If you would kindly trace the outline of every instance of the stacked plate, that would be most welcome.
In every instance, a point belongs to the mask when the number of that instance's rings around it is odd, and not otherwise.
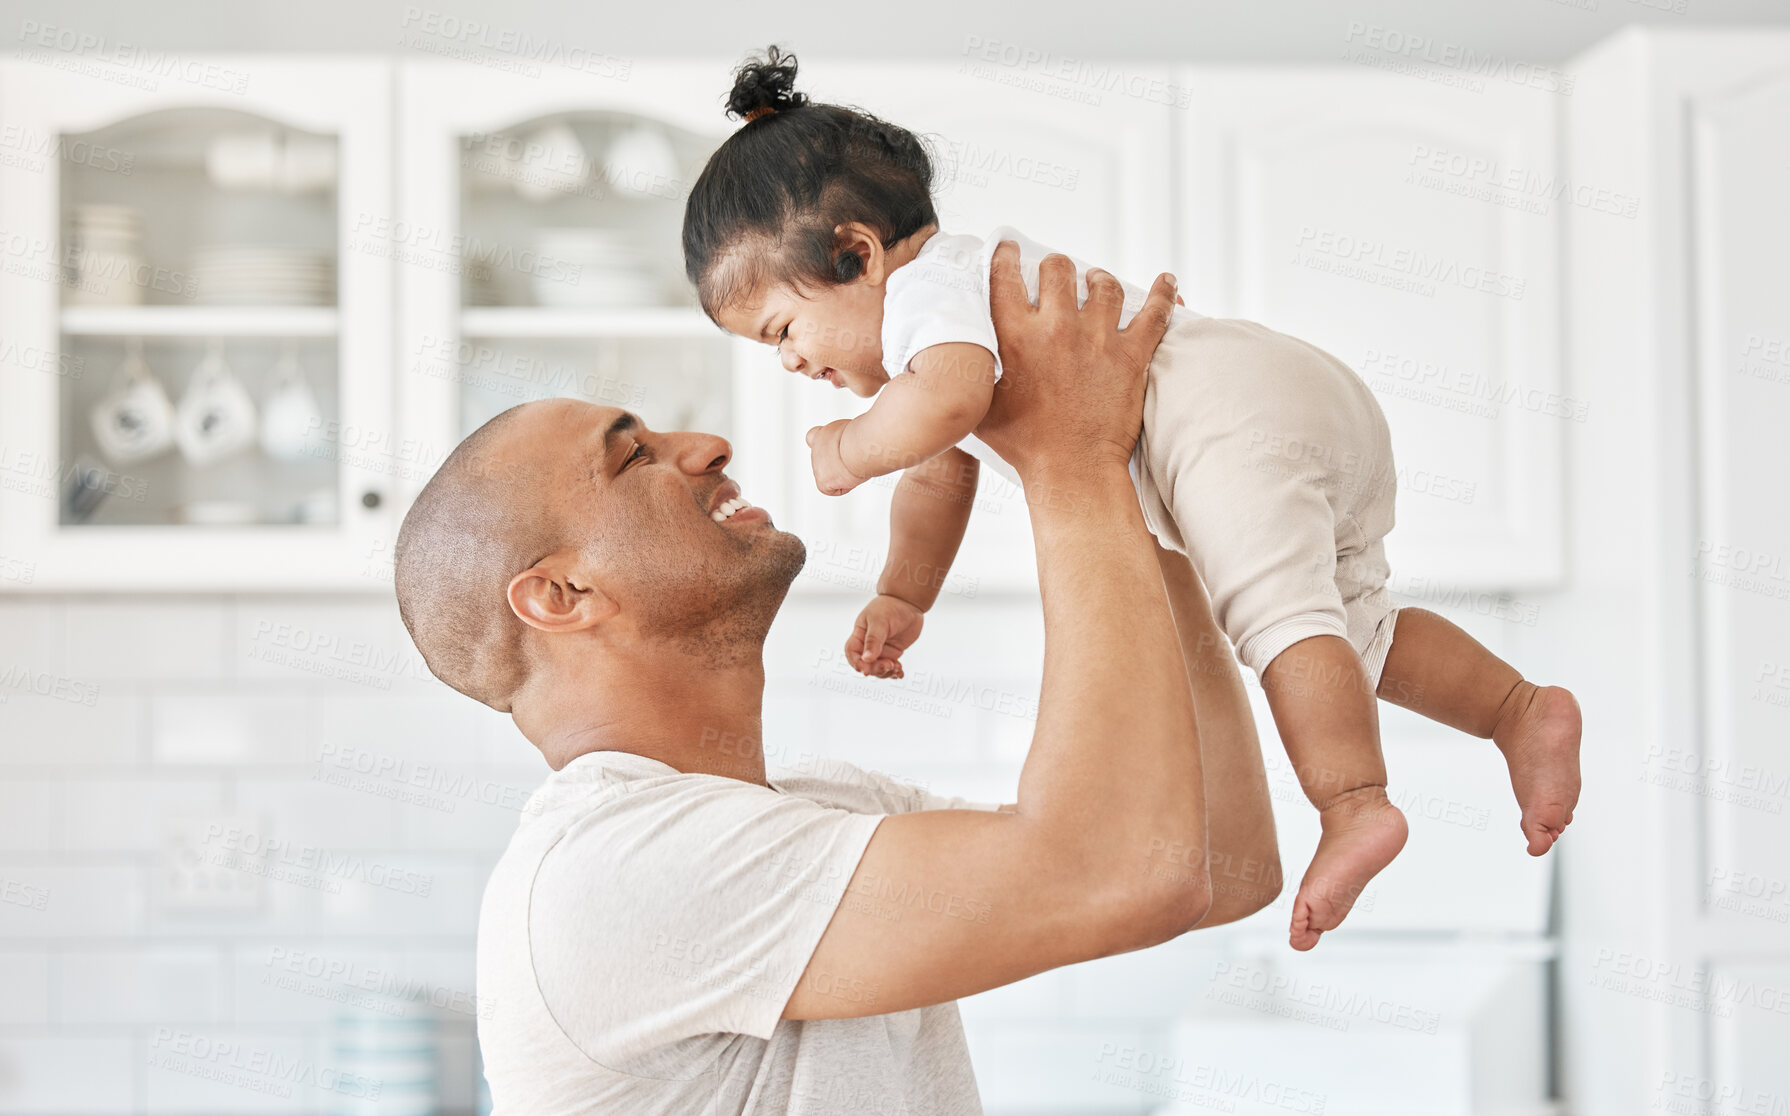
[[[197,288],[197,302],[218,305],[281,305],[296,306],[327,305],[333,301],[333,261],[319,253],[295,246],[272,244],[227,244],[199,248],[194,255],[191,277]]]
[[[543,228],[536,234],[539,260],[532,279],[536,300],[541,306],[590,308],[651,306],[663,302],[659,278],[652,269],[651,258],[635,237],[624,230],[584,227],[580,228]]]

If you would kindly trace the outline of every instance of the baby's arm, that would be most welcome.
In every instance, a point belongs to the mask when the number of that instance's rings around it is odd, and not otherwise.
[[[818,429],[829,433],[836,428],[839,436],[811,439],[817,483],[829,494],[840,494],[863,480],[909,468],[953,446],[976,429],[989,407],[996,377],[993,353],[972,343],[948,343],[928,347],[910,359],[908,373],[893,378],[864,415]],[[850,477],[838,478],[831,464],[839,464]],[[824,460],[836,453],[836,462]]]
[[[951,448],[908,470],[898,485],[891,504],[891,537],[889,555],[877,586],[878,596],[862,611],[846,648],[848,661],[863,674],[901,678],[900,654],[917,639],[923,615],[937,599],[964,535],[975,496],[979,473],[979,462],[960,449]]]

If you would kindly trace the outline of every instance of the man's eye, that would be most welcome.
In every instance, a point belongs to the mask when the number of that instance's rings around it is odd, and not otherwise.
[[[778,343],[780,345],[788,340],[789,327],[786,324],[780,331],[778,338]]]
[[[624,463],[624,468],[635,460],[644,456],[645,450],[643,445],[636,443]]]

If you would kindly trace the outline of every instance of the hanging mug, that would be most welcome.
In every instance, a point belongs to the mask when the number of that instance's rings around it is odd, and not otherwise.
[[[140,339],[128,340],[126,359],[119,369],[117,382],[93,409],[90,415],[95,442],[103,455],[113,464],[122,465],[140,461],[166,451],[174,442],[175,411],[166,391],[147,366]]]
[[[317,455],[322,443],[324,416],[299,364],[295,344],[288,341],[272,373],[273,386],[261,409],[260,438],[263,449],[269,457],[284,461],[294,461]]]
[[[249,394],[224,363],[220,344],[215,341],[196,370],[176,409],[175,437],[181,452],[191,466],[204,467],[254,443],[257,433],[256,409]]]

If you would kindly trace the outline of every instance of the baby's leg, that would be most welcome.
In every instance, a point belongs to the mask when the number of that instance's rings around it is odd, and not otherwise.
[[[1322,933],[1340,925],[1369,881],[1400,852],[1408,835],[1404,816],[1386,797],[1386,770],[1380,751],[1375,697],[1359,656],[1349,641],[1335,635],[1315,635],[1292,645],[1275,657],[1262,673],[1262,684],[1280,734],[1306,796],[1319,811],[1322,830],[1319,844],[1295,897],[1289,942],[1297,951],[1313,948]]]
[[[1572,818],[1580,792],[1579,755],[1582,716],[1574,696],[1562,687],[1537,687],[1444,617],[1419,609],[1399,609],[1378,692],[1386,700],[1474,736],[1492,739],[1507,760],[1513,789],[1522,811],[1521,825],[1531,855],[1541,856],[1553,845]]]

